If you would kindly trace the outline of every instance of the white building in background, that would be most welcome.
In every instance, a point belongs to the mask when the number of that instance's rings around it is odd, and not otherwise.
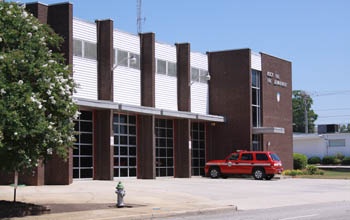
[[[321,158],[325,156],[333,156],[340,153],[346,156],[350,156],[350,133],[332,133],[320,134],[315,133],[311,134],[293,134],[293,153],[300,153],[305,155],[309,158],[313,156],[317,156]]]

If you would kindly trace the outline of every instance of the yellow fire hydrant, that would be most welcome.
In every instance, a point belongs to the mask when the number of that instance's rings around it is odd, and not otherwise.
[[[120,180],[117,186],[116,185],[116,189],[115,193],[117,194],[117,205],[115,205],[119,208],[121,208],[125,206],[123,199],[126,193],[125,192],[124,187],[121,182]]]

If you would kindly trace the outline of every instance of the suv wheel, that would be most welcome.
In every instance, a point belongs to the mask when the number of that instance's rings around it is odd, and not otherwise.
[[[220,169],[217,167],[211,167],[209,171],[209,174],[211,178],[216,178],[220,177]]]
[[[253,170],[253,175],[254,179],[258,180],[262,180],[265,176],[265,172],[263,168],[257,168]]]
[[[268,175],[267,174],[265,178],[266,180],[270,180],[275,176],[272,174]]]

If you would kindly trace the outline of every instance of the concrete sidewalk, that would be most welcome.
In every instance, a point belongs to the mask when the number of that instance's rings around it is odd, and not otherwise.
[[[75,181],[69,186],[28,186],[17,188],[17,201],[46,205],[51,208],[51,213],[38,216],[28,216],[20,219],[82,219],[86,220],[93,219],[150,219],[158,217],[186,214],[194,214],[217,211],[243,209],[254,209],[267,208],[334,201],[350,201],[350,180],[321,180],[299,179],[281,179],[269,181],[257,181],[250,179],[231,178],[227,179],[214,179],[198,177],[188,179],[170,178],[158,178],[154,180],[141,180],[133,178],[119,178],[114,181]],[[126,191],[125,202],[127,207],[121,208],[116,208],[116,195],[114,191],[118,181],[122,181]],[[13,200],[13,188],[9,186],[0,186],[0,200]]]

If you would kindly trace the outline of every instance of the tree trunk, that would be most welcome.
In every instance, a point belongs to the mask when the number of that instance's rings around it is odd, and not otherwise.
[[[18,172],[16,169],[14,172],[14,198],[13,202],[16,202],[16,192],[18,184]]]

